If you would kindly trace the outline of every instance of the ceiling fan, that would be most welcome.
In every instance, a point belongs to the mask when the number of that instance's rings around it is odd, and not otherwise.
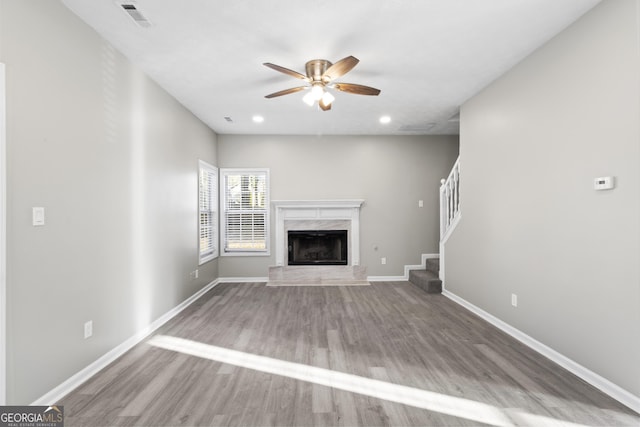
[[[347,73],[356,66],[359,60],[352,56],[348,56],[333,64],[329,61],[324,59],[316,59],[309,61],[305,64],[306,75],[272,63],[264,63],[263,65],[280,72],[305,81],[308,85],[291,88],[276,92],[265,96],[265,98],[273,98],[305,90],[311,88],[310,92],[302,99],[311,107],[316,101],[323,111],[331,110],[331,105],[335,98],[327,89],[334,89],[344,92],[354,94],[376,96],[382,91],[372,87],[357,84],[347,83],[334,83],[333,81]]]

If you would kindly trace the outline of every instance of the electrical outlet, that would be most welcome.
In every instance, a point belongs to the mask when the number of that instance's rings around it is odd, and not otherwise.
[[[86,339],[92,336],[92,321],[88,321],[84,323],[84,339]]]
[[[381,264],[384,265],[385,265],[387,261],[386,258],[387,257],[382,257],[381,260]]]
[[[418,206],[419,208],[423,208],[424,206],[424,202],[423,200],[419,200],[418,202]]]
[[[199,271],[197,268],[194,272],[194,279],[197,279],[199,276]]]
[[[513,307],[517,307],[518,303],[517,299],[517,295],[515,294],[511,294],[511,303]]]

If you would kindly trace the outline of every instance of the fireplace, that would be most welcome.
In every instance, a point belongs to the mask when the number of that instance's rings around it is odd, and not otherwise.
[[[360,209],[365,200],[360,199],[343,200],[277,200],[271,202],[275,211],[275,230],[274,241],[276,266],[269,266],[269,285],[281,285],[305,283],[316,284],[341,282],[362,283],[367,279],[366,268],[360,265]],[[310,230],[324,234],[333,239],[337,236],[328,236],[336,231],[342,235],[340,243],[329,244],[325,242],[321,243],[335,254],[328,256],[321,254],[310,254],[314,252],[326,252],[315,250],[307,252],[306,260],[293,259],[293,264],[289,262],[289,246],[294,246],[289,243],[289,232],[309,232]],[[308,240],[302,245],[313,246]],[[330,259],[319,262],[322,257]]]
[[[290,230],[287,232],[288,240],[288,265],[348,265],[347,230]]]

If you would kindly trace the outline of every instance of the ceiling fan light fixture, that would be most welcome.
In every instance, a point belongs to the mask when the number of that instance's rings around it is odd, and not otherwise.
[[[331,105],[331,104],[335,99],[335,98],[330,92],[326,91],[323,95],[321,99],[324,105]]]
[[[314,83],[311,90],[311,94],[312,94],[315,101],[320,101],[322,98],[325,92],[323,85],[320,83]]]
[[[303,100],[307,105],[312,106],[314,105],[315,101],[316,101],[313,93],[312,92],[308,92],[303,98]]]

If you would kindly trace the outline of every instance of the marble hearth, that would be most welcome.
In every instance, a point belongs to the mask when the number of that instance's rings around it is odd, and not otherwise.
[[[309,200],[287,201],[271,201],[275,211],[275,232],[274,236],[276,265],[269,268],[269,281],[271,285],[292,283],[317,284],[342,282],[356,284],[366,282],[366,269],[360,265],[360,208],[365,200],[359,199],[339,200]],[[288,265],[288,250],[287,235],[289,230],[347,230],[348,265],[322,265],[306,266]]]

